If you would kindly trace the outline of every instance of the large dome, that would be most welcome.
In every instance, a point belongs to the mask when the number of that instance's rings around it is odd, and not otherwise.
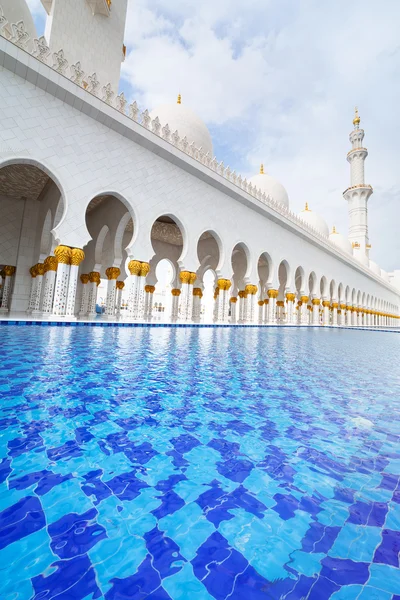
[[[168,125],[172,133],[177,130],[181,139],[186,137],[189,144],[194,143],[196,148],[200,148],[211,157],[213,156],[213,146],[211,136],[205,123],[190,109],[181,103],[181,99],[179,95],[177,104],[165,104],[158,107],[153,110],[150,115],[152,119],[158,117],[162,126]]]
[[[27,47],[29,51],[33,50],[33,39],[38,37],[35,25],[30,11],[25,0],[1,0],[1,5],[3,9],[3,13],[9,24],[7,28],[9,34],[12,35],[11,24],[15,24],[23,20],[26,30],[30,37]]]
[[[289,208],[289,198],[287,193],[285,189],[281,183],[277,180],[268,174],[264,173],[263,165],[261,165],[260,173],[250,179],[250,183],[260,189],[261,193],[265,192],[265,194],[270,196],[274,201],[283,205]]]
[[[332,243],[343,251],[349,254],[353,254],[353,250],[352,246],[350,242],[344,235],[337,232],[335,227],[333,227],[332,231],[329,235],[329,239]]]
[[[304,221],[308,225],[318,231],[322,236],[327,237],[329,236],[329,229],[327,224],[323,218],[313,211],[309,209],[307,202],[304,209],[304,210],[299,213],[298,217]]]

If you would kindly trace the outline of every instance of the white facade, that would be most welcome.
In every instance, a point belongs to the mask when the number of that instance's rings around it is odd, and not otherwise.
[[[41,0],[48,14],[45,32],[45,37],[52,53],[57,53],[61,48],[70,66],[79,64],[84,74],[83,80],[95,73],[99,81],[104,85],[111,84],[112,89],[118,92],[121,64],[123,60],[123,49],[124,33],[128,0],[60,0]]]
[[[0,37],[0,101],[2,108],[0,174],[0,265],[7,298],[0,301],[0,311],[14,314],[26,311],[62,318],[95,316],[97,286],[100,279],[108,278],[106,316],[134,320],[151,320],[157,263],[166,258],[174,269],[171,320],[199,321],[205,273],[211,269],[216,279],[214,318],[216,322],[278,324],[399,326],[400,290],[369,265],[366,203],[372,190],[362,182],[360,162],[348,193],[352,241],[358,241],[366,257],[360,260],[344,242],[330,235],[322,219],[294,215],[289,209],[287,195],[282,185],[262,173],[249,182],[197,146],[196,133],[205,129],[192,127],[185,111],[185,135],[181,137],[176,109],[164,113],[177,115],[176,131],[147,111],[139,112],[135,102],[128,108],[124,99],[105,85],[92,86],[65,67],[57,70],[59,51],[33,55],[4,37]],[[58,0],[44,2],[50,10],[56,10]],[[128,303],[128,310],[119,310],[124,296]],[[77,9],[91,2],[74,0]],[[74,51],[80,50],[75,38]],[[118,282],[125,282],[123,291]]]

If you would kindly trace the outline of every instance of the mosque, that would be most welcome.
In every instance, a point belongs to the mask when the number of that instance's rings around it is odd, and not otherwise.
[[[184,97],[152,110],[141,109],[118,92],[121,64],[125,57],[124,33],[128,0],[40,0],[48,14],[44,36],[38,37],[26,0],[0,0],[0,92],[1,96],[0,207],[0,318],[25,317],[48,320],[95,319],[100,285],[104,285],[105,320],[152,321],[155,294],[160,293],[157,267],[163,260],[168,263],[171,280],[168,287],[170,322],[200,323],[205,296],[205,277],[212,275],[212,319],[216,323],[400,327],[400,270],[387,273],[372,260],[368,231],[368,202],[374,190],[364,178],[364,164],[369,151],[363,146],[364,132],[356,109],[347,157],[350,167],[350,182],[343,195],[348,207],[349,236],[330,228],[307,204],[301,214],[293,214],[285,187],[262,167],[249,181],[214,156],[212,139],[204,122],[186,105]]]

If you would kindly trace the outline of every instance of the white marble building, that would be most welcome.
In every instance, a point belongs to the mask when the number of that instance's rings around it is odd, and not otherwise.
[[[25,0],[0,0],[0,261],[1,281],[0,312],[9,316],[25,314],[52,319],[95,318],[99,281],[106,279],[105,318],[151,321],[154,292],[157,287],[156,269],[161,260],[168,260],[172,271],[170,320],[195,323],[200,320],[205,274],[211,270],[215,279],[214,322],[221,323],[303,324],[378,327],[399,327],[400,283],[399,270],[389,275],[371,260],[368,233],[368,201],[373,191],[364,178],[364,163],[368,153],[363,146],[364,134],[357,111],[350,136],[350,184],[344,193],[349,213],[349,237],[333,230],[308,206],[297,216],[291,210],[288,195],[283,185],[263,170],[248,181],[214,157],[211,136],[205,124],[183,103],[185,99],[147,111],[127,102],[123,94],[117,95],[123,44],[127,0],[41,0],[48,13],[45,36],[38,38]]]

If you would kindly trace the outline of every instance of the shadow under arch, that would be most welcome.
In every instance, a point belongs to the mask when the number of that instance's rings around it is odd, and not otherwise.
[[[170,236],[170,240],[174,241],[172,245],[180,247],[179,257],[168,257],[175,261],[179,264],[179,263],[187,253],[188,241],[187,229],[183,222],[175,214],[168,212],[163,212],[153,220],[152,226],[149,232],[151,246],[155,256],[160,252],[160,248],[152,242],[159,240],[168,243],[168,236]],[[179,231],[173,230],[174,226]],[[164,240],[160,239],[160,233]],[[181,236],[181,240],[179,239],[179,235]]]
[[[204,272],[209,268],[212,268],[215,272],[219,272],[225,263],[225,251],[221,236],[212,228],[207,228],[202,231],[198,237],[197,242],[197,254],[200,265],[205,267]],[[208,237],[212,237],[217,245],[218,253],[218,257],[217,261],[213,260],[212,254],[206,254],[206,249],[202,252],[200,247],[200,243],[208,239]],[[207,257],[205,256],[210,256],[209,265],[210,266],[206,266],[204,259]]]

